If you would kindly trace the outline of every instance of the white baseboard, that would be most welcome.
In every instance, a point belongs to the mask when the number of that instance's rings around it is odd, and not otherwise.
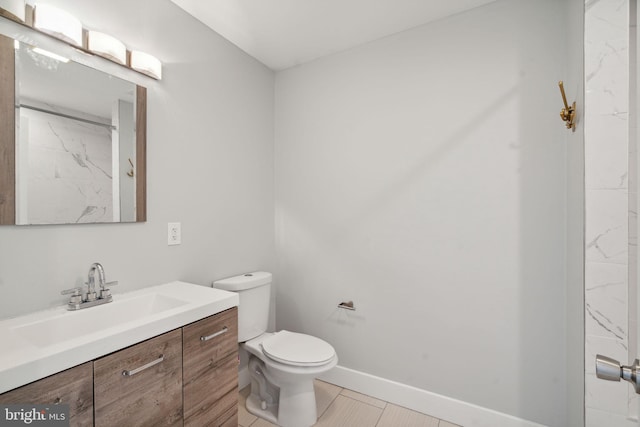
[[[542,425],[482,407],[414,387],[343,367],[338,366],[322,375],[319,379],[333,384],[429,415],[466,427],[543,427]]]

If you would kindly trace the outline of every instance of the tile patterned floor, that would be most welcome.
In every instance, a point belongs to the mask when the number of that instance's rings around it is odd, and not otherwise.
[[[454,424],[380,400],[346,389],[324,382],[316,380],[315,384],[317,408],[319,419],[315,426],[320,427],[461,427]],[[278,427],[273,424],[258,418],[246,411],[245,404],[246,397],[249,393],[249,386],[240,391],[239,414],[239,427]]]

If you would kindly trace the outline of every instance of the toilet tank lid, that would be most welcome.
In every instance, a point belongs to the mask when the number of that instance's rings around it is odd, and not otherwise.
[[[272,280],[272,274],[268,272],[253,272],[216,281],[213,283],[213,287],[216,288],[235,292],[270,284]]]

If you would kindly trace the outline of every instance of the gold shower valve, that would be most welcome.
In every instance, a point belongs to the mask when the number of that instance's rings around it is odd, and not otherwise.
[[[566,122],[566,128],[575,131],[576,123],[575,125],[576,102],[573,102],[571,106],[568,105],[562,79],[558,84],[559,86],[564,105],[560,113],[561,119]]]

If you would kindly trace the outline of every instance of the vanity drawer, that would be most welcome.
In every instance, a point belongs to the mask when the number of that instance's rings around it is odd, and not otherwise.
[[[94,361],[94,389],[95,427],[104,426],[145,425],[154,426],[182,425],[182,331],[178,329],[127,348]]]
[[[237,414],[238,396],[238,366],[237,353],[232,353],[222,360],[212,365],[204,372],[202,376],[191,381],[184,386],[184,410],[185,426],[222,425],[221,420],[227,420],[232,414]]]
[[[237,308],[233,308],[226,311],[194,323],[183,328],[184,421],[186,426],[216,426],[237,425],[238,395]]]
[[[0,395],[0,404],[46,404],[70,404],[70,426],[93,426],[93,362],[88,362],[18,388]]]
[[[233,353],[237,354],[238,348],[238,331],[237,306],[225,311],[188,325],[183,328],[184,381],[185,385],[193,380],[201,377],[211,370],[212,366],[219,362],[226,356]]]
[[[234,427],[238,426],[238,390],[236,387],[212,405],[207,405],[192,413],[189,417],[185,417],[184,424],[185,427]]]

